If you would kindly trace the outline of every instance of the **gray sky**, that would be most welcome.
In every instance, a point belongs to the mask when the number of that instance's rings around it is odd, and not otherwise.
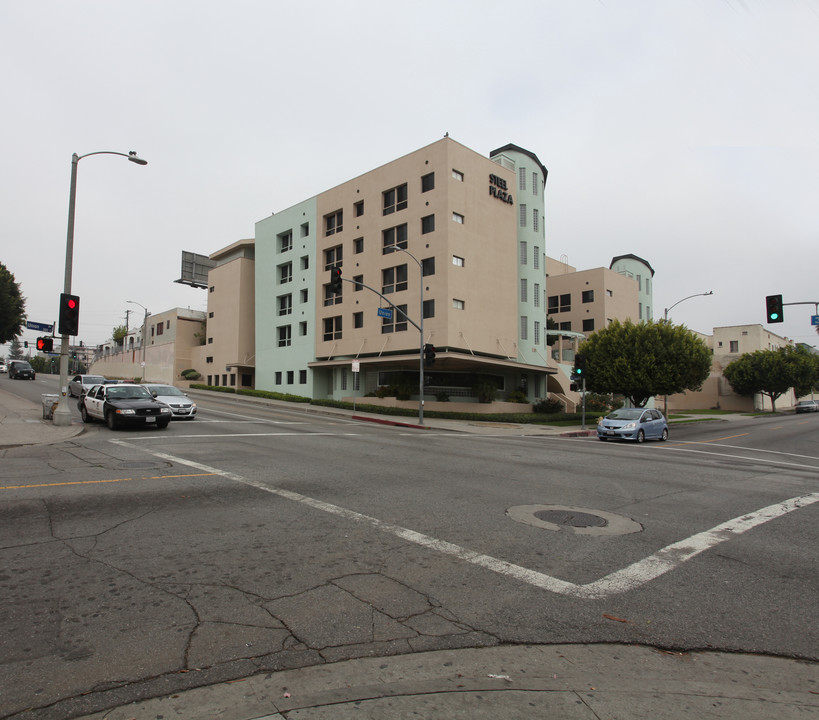
[[[4,70],[0,188],[0,258],[22,285],[30,321],[54,322],[63,282],[71,155],[106,150],[138,153],[150,163],[142,168],[116,156],[93,156],[79,162],[73,289],[81,298],[81,339],[90,345],[104,342],[132,309],[131,326],[141,323],[140,303],[157,313],[177,306],[206,309],[206,292],[178,285],[181,250],[209,253],[254,233],[254,222],[449,134],[483,155],[510,142],[535,152],[550,172],[546,189],[546,253],[582,269],[608,266],[613,256],[634,253],[654,267],[654,316],[688,295],[713,290],[714,296],[693,298],[673,309],[670,319],[704,333],[719,326],[765,322],[764,295],[782,292],[785,302],[819,301],[819,0],[419,0],[395,5],[379,0],[336,2],[113,0],[63,2],[0,0],[0,58]],[[819,345],[810,321],[814,306],[785,307],[786,323],[768,328],[795,340]]]

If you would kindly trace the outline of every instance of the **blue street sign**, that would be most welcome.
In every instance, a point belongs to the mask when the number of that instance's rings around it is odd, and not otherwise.
[[[53,324],[46,324],[27,321],[26,325],[27,329],[35,330],[36,331],[49,333],[53,332]]]
[[[393,310],[390,308],[378,308],[378,316],[383,318],[392,319],[393,315]]]
[[[819,326],[819,315],[815,315],[811,316],[811,324],[814,326]]]

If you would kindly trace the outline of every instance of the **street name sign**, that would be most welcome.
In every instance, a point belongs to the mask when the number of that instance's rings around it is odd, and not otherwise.
[[[49,333],[53,332],[53,324],[46,324],[29,321],[27,321],[26,325],[27,329],[35,330],[36,331]]]
[[[393,315],[393,310],[390,308],[378,308],[378,316],[383,318],[392,319]]]

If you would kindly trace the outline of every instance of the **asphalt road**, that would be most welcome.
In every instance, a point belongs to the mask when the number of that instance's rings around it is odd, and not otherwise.
[[[639,643],[675,650],[712,648],[819,659],[816,600],[819,595],[819,454],[816,450],[819,413],[672,427],[672,441],[639,446],[575,438],[423,430],[377,425],[290,408],[268,408],[218,396],[201,401],[199,419],[173,422],[168,429],[110,431],[97,423],[71,443],[5,450],[0,461],[0,581],[4,597],[0,615],[0,717],[72,717],[101,707],[264,671],[351,658],[511,643]],[[47,380],[7,385],[38,400]]]

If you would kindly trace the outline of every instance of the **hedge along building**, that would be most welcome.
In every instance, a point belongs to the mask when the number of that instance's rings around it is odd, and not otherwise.
[[[550,367],[545,342],[544,188],[547,171],[534,154],[511,144],[498,149],[487,158],[446,137],[257,223],[255,240],[256,290],[256,387],[312,397],[338,399],[360,397],[386,386],[400,386],[417,403],[420,350],[423,343],[435,346],[435,363],[425,368],[424,396],[477,402],[476,383],[493,386],[498,401],[520,388],[529,402],[545,397],[554,366]],[[336,267],[342,271],[342,292],[332,292],[329,272]],[[424,336],[417,328],[423,318]]]

